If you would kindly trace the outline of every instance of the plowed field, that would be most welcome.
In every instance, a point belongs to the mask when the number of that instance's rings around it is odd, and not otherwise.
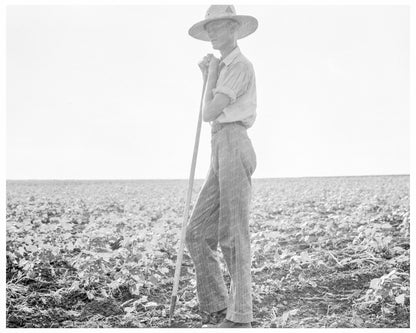
[[[7,327],[167,327],[174,270],[187,186],[187,180],[137,181],[7,181]],[[254,327],[409,327],[409,222],[409,176],[373,176],[368,177],[295,178],[285,179],[254,179],[251,221]],[[178,327],[201,327],[193,264],[185,251],[174,324]],[[202,184],[201,180],[195,182],[193,202]],[[224,265],[224,280],[230,282]]]

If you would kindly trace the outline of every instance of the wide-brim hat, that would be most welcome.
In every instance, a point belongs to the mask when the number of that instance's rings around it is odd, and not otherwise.
[[[253,33],[257,29],[258,25],[257,19],[251,16],[245,15],[237,15],[235,9],[233,5],[213,5],[208,8],[205,17],[205,19],[193,25],[188,31],[189,35],[197,39],[205,41],[210,41],[207,31],[205,29],[205,25],[213,21],[224,19],[231,19],[239,23],[239,27],[237,33],[237,39],[243,38]]]

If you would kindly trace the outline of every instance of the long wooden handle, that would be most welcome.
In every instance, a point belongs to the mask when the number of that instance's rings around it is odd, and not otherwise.
[[[199,114],[196,134],[194,146],[193,155],[190,174],[189,180],[188,189],[183,218],[181,234],[180,243],[177,258],[175,271],[173,288],[171,301],[170,312],[169,325],[171,325],[171,319],[172,319],[176,303],[181,269],[186,232],[186,227],[188,222],[189,214],[189,209],[192,196],[194,178],[197,158],[199,143],[201,129],[202,119],[202,111],[204,96],[205,91],[207,83],[207,78],[205,75],[201,97]]]

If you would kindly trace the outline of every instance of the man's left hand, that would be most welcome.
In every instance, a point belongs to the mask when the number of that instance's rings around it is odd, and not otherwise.
[[[217,74],[219,63],[219,59],[212,55],[210,60],[208,70],[208,74],[209,76],[213,74]]]

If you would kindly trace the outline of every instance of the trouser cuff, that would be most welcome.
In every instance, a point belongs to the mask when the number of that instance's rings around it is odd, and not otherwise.
[[[228,311],[227,312],[226,319],[234,322],[243,323],[251,323],[253,320],[253,315],[251,311],[249,312],[243,313],[239,313]]]
[[[205,312],[212,313],[222,310],[226,308],[227,308],[227,301],[225,300],[212,304],[200,304],[200,310]]]

